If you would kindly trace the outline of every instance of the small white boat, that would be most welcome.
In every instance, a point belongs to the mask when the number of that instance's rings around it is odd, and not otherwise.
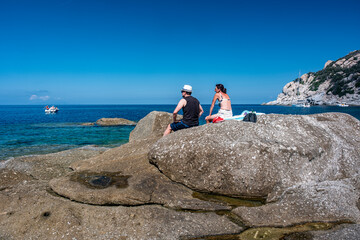
[[[56,113],[60,110],[58,108],[53,106],[49,108],[47,105],[45,108],[45,113]]]
[[[310,107],[311,106],[310,103],[306,102],[308,103],[305,103],[301,106],[304,107]]]
[[[293,105],[293,106],[298,107],[311,107],[311,104],[309,102],[299,101],[298,103]]]
[[[350,106],[344,103],[341,103],[336,106],[343,107],[348,107]]]

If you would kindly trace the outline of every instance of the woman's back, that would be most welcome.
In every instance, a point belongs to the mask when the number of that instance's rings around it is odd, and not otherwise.
[[[216,94],[219,94],[218,99],[219,105],[221,109],[230,110],[231,110],[231,101],[229,96],[228,95],[228,94],[222,92],[220,92]]]

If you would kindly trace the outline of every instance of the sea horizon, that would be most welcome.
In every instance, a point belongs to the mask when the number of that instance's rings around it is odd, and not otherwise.
[[[54,114],[45,114],[44,109],[44,105],[35,104],[29,105],[0,105],[0,162],[13,157],[52,153],[90,145],[94,146],[110,148],[117,147],[128,142],[129,135],[135,126],[100,127],[98,126],[82,126],[81,123],[94,122],[101,118],[124,118],[137,122],[152,111],[162,111],[172,113],[177,103],[173,104],[66,104],[56,105],[60,109],[58,113]],[[302,115],[329,112],[343,112],[351,115],[360,120],[360,106],[343,107],[331,106],[314,106],[307,108],[287,106],[252,104],[232,104],[233,112],[235,116],[246,110],[260,112],[267,114],[298,114]],[[200,119],[200,125],[205,124],[204,118],[209,114],[210,104],[202,104],[204,112]],[[218,105],[215,105],[213,113],[218,112]]]

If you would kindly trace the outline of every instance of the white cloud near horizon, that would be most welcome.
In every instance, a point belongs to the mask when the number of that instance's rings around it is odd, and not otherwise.
[[[45,95],[47,96],[39,96],[34,94],[32,95],[31,96],[29,100],[31,101],[35,100],[39,100],[46,101],[50,99],[50,96]]]

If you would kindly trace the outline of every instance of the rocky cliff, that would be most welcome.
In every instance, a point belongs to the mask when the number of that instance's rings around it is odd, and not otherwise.
[[[327,61],[323,69],[315,73],[311,72],[305,74],[291,82],[287,83],[283,88],[282,93],[279,94],[276,100],[268,103],[265,105],[290,105],[303,103],[307,102],[314,105],[336,105],[342,103],[350,105],[360,105],[360,50],[352,52],[345,56],[335,61]]]

